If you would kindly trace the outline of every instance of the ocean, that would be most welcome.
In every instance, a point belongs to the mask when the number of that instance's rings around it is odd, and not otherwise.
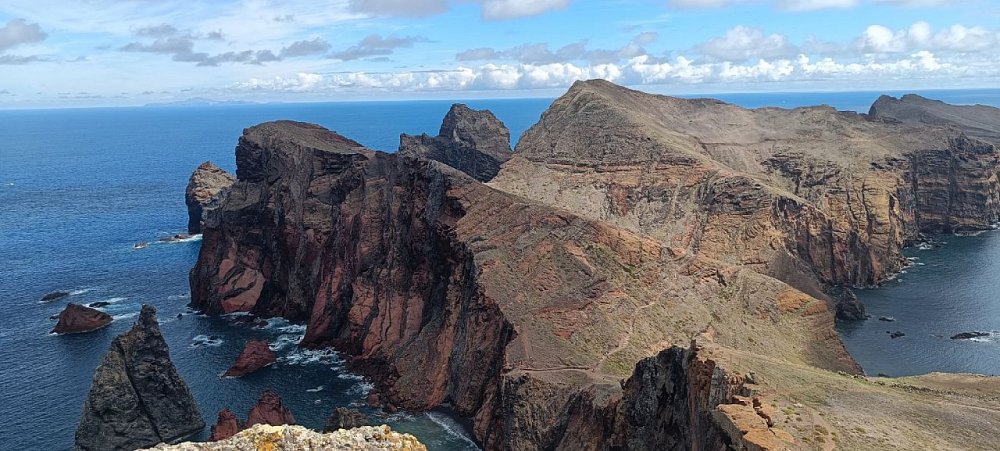
[[[69,449],[93,373],[114,336],[128,330],[143,303],[155,305],[173,360],[193,392],[208,425],[214,424],[217,411],[227,406],[242,418],[266,387],[277,391],[302,425],[320,430],[335,407],[354,406],[401,431],[413,433],[433,450],[477,449],[458,421],[443,412],[382,414],[363,404],[369,383],[347,371],[336,353],[299,350],[295,345],[305,327],[272,318],[264,329],[235,325],[235,317],[207,317],[188,310],[189,294],[187,275],[196,258],[201,242],[158,243],[157,238],[184,231],[187,221],[183,195],[189,174],[202,161],[211,160],[229,171],[236,169],[233,149],[243,128],[268,120],[287,119],[318,123],[375,149],[394,151],[400,134],[436,133],[451,101],[374,102],[31,110],[0,110],[0,388],[1,449]],[[949,245],[934,251],[914,251],[920,262],[890,286],[858,293],[874,315],[895,315],[896,323],[869,321],[841,328],[849,349],[868,370],[897,375],[931,371],[973,371],[1000,374],[1000,343],[991,340],[958,343],[935,337],[971,330],[1000,329],[1000,284],[990,275],[1000,268],[1000,233],[987,233],[974,238],[948,239]],[[789,107],[825,103],[840,109],[866,111],[879,93],[777,93],[717,95],[713,97],[750,107],[767,105]],[[88,334],[55,337],[49,333],[56,321],[49,319],[69,302],[88,303],[109,302],[105,310],[116,319],[108,328]],[[515,139],[539,118],[552,99],[466,100],[472,108],[488,108],[506,123]],[[247,338],[269,338],[279,356],[278,364],[241,379],[221,379]],[[924,92],[929,97],[960,103],[1000,104],[1000,90]],[[38,302],[47,293],[58,289],[73,293],[68,298],[50,303]],[[882,326],[908,333],[895,341],[876,334]],[[132,249],[139,240],[152,243],[145,249]]]

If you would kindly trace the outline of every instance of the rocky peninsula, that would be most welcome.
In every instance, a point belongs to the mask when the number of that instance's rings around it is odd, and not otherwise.
[[[875,285],[905,266],[901,250],[927,233],[989,229],[1000,217],[998,142],[961,121],[940,124],[887,117],[883,107],[863,116],[826,107],[745,109],[712,99],[686,100],[637,92],[601,80],[575,83],[522,138],[508,159],[509,134],[490,113],[453,107],[438,137],[402,137],[398,154],[380,153],[320,126],[288,121],[269,122],[246,129],[236,148],[237,180],[203,213],[203,246],[191,274],[192,306],[211,314],[246,312],[308,322],[303,347],[336,347],[376,383],[377,399],[388,407],[422,410],[445,404],[473,421],[475,438],[488,450],[802,449],[990,448],[1000,429],[1000,381],[968,375],[934,375],[894,380],[864,377],[833,329],[834,321],[864,316],[848,287]]]

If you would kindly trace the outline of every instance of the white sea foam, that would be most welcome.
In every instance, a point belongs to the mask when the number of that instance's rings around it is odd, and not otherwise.
[[[202,234],[196,234],[185,238],[164,240],[157,240],[154,244],[165,244],[184,243],[198,241],[202,239]],[[168,234],[169,237],[171,237],[175,234]]]
[[[460,439],[468,444],[467,450],[477,450],[479,449],[474,440],[472,440],[461,426],[451,418],[439,412],[426,412],[425,414],[429,419],[440,427],[451,436]]]
[[[306,389],[306,392],[314,393],[322,391],[325,387],[324,385],[320,385],[320,386],[313,388],[310,389]]]
[[[94,290],[92,289],[94,288],[85,288],[81,289],[78,289],[70,291],[69,294],[70,296],[74,296],[86,293]]]
[[[276,352],[295,345],[301,341],[302,336],[292,335],[281,335],[276,338],[270,341],[269,346],[272,352]]]
[[[307,326],[303,324],[293,324],[277,328],[278,331],[283,333],[290,334],[303,334],[306,332]]]
[[[216,347],[222,345],[224,341],[220,338],[206,335],[198,335],[194,337],[193,336],[192,341],[191,348],[208,347]]]
[[[138,316],[138,312],[130,312],[132,313],[128,313],[116,315],[112,315],[112,319],[117,321],[132,318]]]
[[[353,380],[360,381],[365,380],[363,376],[347,372],[342,372],[337,375],[338,378],[346,380]]]
[[[335,350],[329,349],[318,350],[304,349],[299,349],[278,359],[284,363],[292,365],[325,364],[323,365],[340,364],[343,362]]]
[[[374,388],[374,384],[364,381],[356,384],[347,390],[347,394],[351,395],[360,396],[365,396]]]
[[[190,294],[181,294],[179,295],[171,295],[167,297],[167,299],[172,301],[184,299],[188,299],[190,298]]]

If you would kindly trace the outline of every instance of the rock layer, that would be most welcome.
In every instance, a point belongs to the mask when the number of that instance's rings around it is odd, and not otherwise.
[[[276,362],[276,355],[270,349],[267,340],[249,340],[237,358],[233,366],[223,374],[227,377],[241,377],[259,370]]]
[[[968,135],[989,141],[1000,145],[1000,109],[983,105],[969,105],[965,106],[951,105],[938,100],[928,99],[915,94],[907,94],[898,99],[893,97],[884,95],[879,97],[869,110],[869,115],[875,119],[898,121],[906,123],[951,127],[960,130]]]
[[[341,430],[328,433],[318,433],[300,426],[280,426],[256,425],[225,440],[209,443],[199,443],[187,442],[174,445],[160,445],[149,449],[163,451],[216,451],[249,450],[291,451],[314,450],[390,451],[426,451],[427,448],[412,435],[394,432],[387,426],[363,427],[347,430]]]
[[[443,120],[438,136],[432,137],[425,134],[419,136],[401,135],[400,140],[399,153],[410,157],[418,157],[438,161],[464,172],[477,180],[485,182],[496,176],[502,164],[511,157],[509,129],[488,110],[473,110],[462,104],[454,104]]]
[[[60,335],[67,334],[85,333],[100,329],[110,324],[113,320],[112,316],[93,308],[72,303],[69,303],[59,315],[57,323],[52,332]]]
[[[202,430],[205,426],[194,399],[170,359],[169,353],[155,317],[155,308],[144,304],[136,324],[127,332],[115,338],[108,352],[96,370],[90,391],[87,396],[76,434],[76,450],[106,450],[115,449],[130,450],[154,445],[161,442],[172,442]]]
[[[185,202],[187,206],[189,218],[188,223],[188,233],[193,234],[201,233],[201,228],[204,211],[214,207],[222,191],[230,186],[236,180],[233,176],[210,161],[206,161],[197,167],[190,177],[185,193]]]

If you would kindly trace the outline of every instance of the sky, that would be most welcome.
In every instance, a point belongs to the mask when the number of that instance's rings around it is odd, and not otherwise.
[[[577,79],[601,78],[647,91],[674,94],[737,92],[1000,88],[1000,0],[246,0],[3,0],[0,4],[0,108],[136,105],[199,98],[216,100],[272,102],[557,96]]]

